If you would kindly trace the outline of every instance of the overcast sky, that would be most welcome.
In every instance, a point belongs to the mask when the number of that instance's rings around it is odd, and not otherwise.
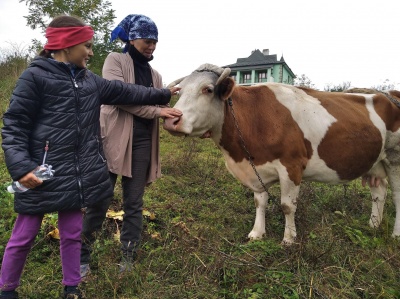
[[[260,0],[244,1],[208,0],[195,1],[181,0],[156,0],[150,1],[110,0],[116,16],[116,25],[128,14],[144,14],[153,19],[158,26],[159,40],[151,65],[161,73],[165,84],[190,73],[203,63],[211,63],[221,66],[235,63],[238,58],[248,57],[254,49],[269,49],[270,54],[276,54],[279,60],[282,55],[296,76],[304,74],[321,90],[326,84],[337,85],[348,81],[355,87],[368,87],[380,85],[387,79],[400,90],[400,30],[397,0],[338,0],[332,1],[310,0],[296,0],[274,1]],[[24,17],[29,13],[26,5],[16,0],[0,0],[0,49],[4,51],[16,45],[20,48],[27,47],[32,37],[45,41],[43,36],[27,27]]]

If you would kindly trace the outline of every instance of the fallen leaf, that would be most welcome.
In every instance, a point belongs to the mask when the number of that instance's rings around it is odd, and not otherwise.
[[[120,242],[120,236],[121,234],[119,229],[117,225],[117,229],[116,233],[113,234],[113,237],[114,241]]]
[[[151,212],[146,209],[145,210],[144,208],[142,212],[143,216],[147,217],[151,220],[154,220],[156,218],[154,213]]]
[[[154,232],[156,233],[151,234],[151,238],[154,239],[161,240],[161,234],[158,232]]]
[[[117,212],[109,209],[106,214],[106,217],[109,218],[118,220],[122,221],[123,219],[124,211],[121,211],[123,210]]]
[[[109,209],[106,214],[106,217],[111,219],[115,219],[121,221],[123,220],[124,211],[123,210],[119,211],[114,211]],[[151,220],[153,220],[156,218],[154,213],[151,212],[145,209],[143,209],[142,214],[143,216],[147,217]]]
[[[181,228],[183,231],[189,234],[190,234],[190,230],[188,229],[186,225],[183,221],[180,221],[178,222],[173,226]]]
[[[47,236],[49,236],[54,239],[60,240],[59,232],[58,228],[55,228],[55,229],[47,234]]]

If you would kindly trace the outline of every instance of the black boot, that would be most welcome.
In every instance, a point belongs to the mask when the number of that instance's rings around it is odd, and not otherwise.
[[[123,255],[119,264],[119,271],[120,273],[129,272],[133,271],[133,267],[135,262],[137,259],[137,253],[135,252],[123,252]]]
[[[64,289],[64,298],[67,299],[82,299],[83,297],[81,292],[78,287],[79,286],[65,286]]]
[[[18,292],[17,292],[14,290],[10,291],[1,291],[0,298],[1,299],[16,299],[20,298],[18,296]]]

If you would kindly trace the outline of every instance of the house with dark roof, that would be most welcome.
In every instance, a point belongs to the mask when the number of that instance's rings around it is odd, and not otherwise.
[[[252,52],[250,56],[246,58],[238,58],[236,63],[224,66],[231,68],[231,78],[232,76],[238,85],[252,85],[267,82],[278,82],[293,85],[296,77],[282,56],[278,62],[276,54],[269,55],[269,49],[263,49],[263,52],[257,49]]]

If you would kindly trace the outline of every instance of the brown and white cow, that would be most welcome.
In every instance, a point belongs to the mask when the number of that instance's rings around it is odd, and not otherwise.
[[[265,233],[265,211],[268,195],[262,184],[267,188],[276,183],[280,183],[282,209],[285,216],[285,229],[282,244],[292,244],[296,236],[295,216],[301,180],[338,184],[344,183],[360,177],[378,178],[380,184],[369,184],[373,200],[370,225],[375,228],[381,223],[385,199],[389,180],[397,213],[393,233],[394,238],[400,235],[400,111],[395,102],[400,99],[400,91],[391,91],[389,96],[379,93],[373,94],[325,92],[278,83],[268,83],[252,86],[239,86],[229,77],[230,69],[223,69],[210,64],[204,64],[188,76],[173,82],[170,86],[179,84],[181,88],[179,99],[174,107],[182,111],[183,115],[179,118],[165,119],[164,128],[174,135],[198,137],[211,137],[222,152],[228,169],[239,181],[254,191],[256,217],[253,229],[248,235],[250,239],[260,239]]]

